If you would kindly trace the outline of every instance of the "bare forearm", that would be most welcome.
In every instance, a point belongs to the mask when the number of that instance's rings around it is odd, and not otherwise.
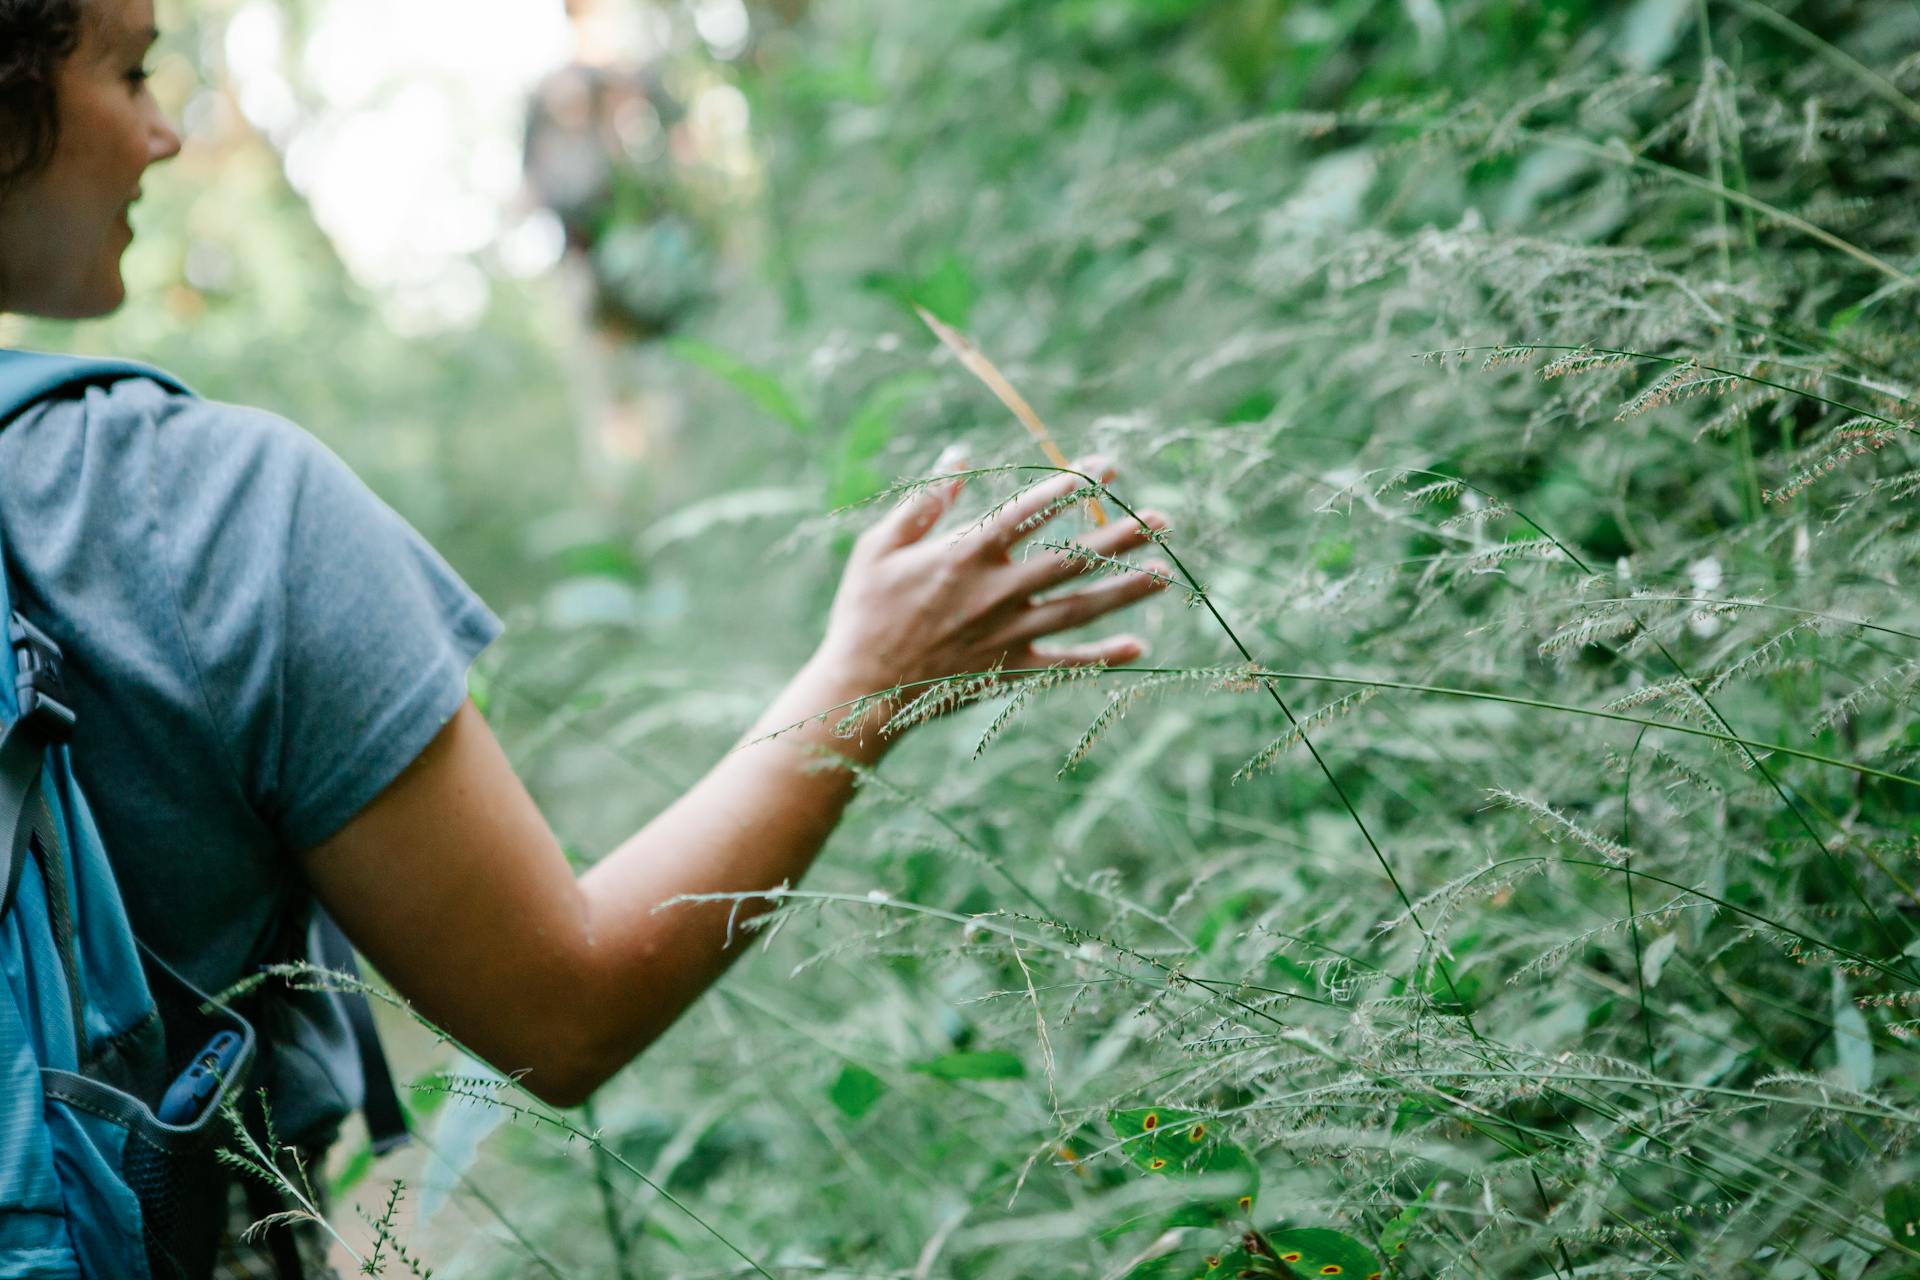
[[[989,669],[1127,662],[1140,655],[1141,642],[1125,635],[1060,649],[1037,649],[1032,642],[1112,612],[1166,581],[1166,573],[1109,580],[1068,594],[1038,598],[1080,572],[1080,560],[1051,553],[1014,562],[1008,553],[1072,495],[1085,473],[1105,474],[1106,463],[1091,459],[1071,473],[1032,488],[964,532],[928,537],[958,490],[959,481],[918,491],[862,534],[853,548],[818,656],[796,676],[737,748],[682,798],[576,881],[558,841],[477,708],[466,703],[406,770],[339,831],[303,854],[302,864],[315,893],[379,969],[430,1018],[503,1071],[524,1071],[527,1086],[554,1103],[577,1102],[659,1035],[719,975],[746,941],[738,925],[770,904],[761,894],[800,879],[839,820],[855,786],[847,770],[822,767],[821,748],[869,764],[887,749],[870,717],[864,738],[842,739],[813,717],[893,682]],[[1085,536],[1086,550],[1106,559],[1138,547],[1164,522],[1126,527],[1116,522]]]
[[[836,664],[818,657],[799,672],[742,740],[684,795],[585,874],[579,882],[587,913],[589,971],[582,979],[583,1017],[596,1028],[590,1074],[611,1074],[659,1035],[692,1001],[716,980],[747,941],[740,924],[772,906],[767,898],[664,904],[684,895],[752,893],[791,884],[806,873],[854,794],[854,776],[848,769],[832,768],[828,751],[861,764],[875,763],[887,747],[874,726],[850,739],[833,735],[834,714],[824,723],[807,718],[872,690]],[[768,740],[765,735],[805,720],[805,725]]]

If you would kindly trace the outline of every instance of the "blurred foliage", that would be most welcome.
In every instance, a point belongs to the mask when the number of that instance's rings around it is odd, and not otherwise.
[[[222,81],[220,48],[225,23],[238,4],[161,4],[158,11],[165,33],[153,59],[155,92],[187,136],[184,154],[151,174],[133,218],[138,237],[125,262],[130,302],[112,318],[77,326],[8,318],[5,340],[31,346],[125,355],[170,369],[203,395],[280,412],[318,434],[437,544],[497,608],[509,609],[525,598],[523,530],[533,515],[565,502],[578,477],[564,374],[548,334],[565,322],[561,300],[498,282],[493,310],[473,331],[430,337],[402,335],[381,319],[368,292],[354,284],[283,173],[279,155],[245,123]]]
[[[257,145],[242,139],[159,189],[177,238],[144,242],[138,304],[73,341],[137,353],[314,425],[429,533],[515,622],[479,675],[490,716],[569,847],[587,861],[657,810],[735,735],[815,637],[856,502],[923,471],[949,439],[1008,473],[973,486],[977,512],[1041,464],[1026,436],[918,325],[912,301],[969,330],[1074,451],[1098,445],[1124,460],[1115,498],[1171,511],[1193,603],[1147,616],[1158,671],[994,696],[926,728],[887,762],[819,868],[733,977],[595,1103],[588,1141],[471,1099],[424,1094],[439,1207],[419,1232],[446,1275],[738,1274],[741,1260],[633,1174],[638,1170],[774,1274],[1006,1277],[1293,1272],[1283,1255],[1410,1276],[1630,1274],[1886,1278],[1913,1272],[1915,909],[1916,756],[1912,396],[1920,11],[1896,0],[1662,0],[869,2],[753,7],[754,38],[736,60],[706,65],[747,97],[757,169],[734,190],[711,297],[674,340],[602,353],[678,403],[612,492],[580,390],[597,340],[556,296],[505,287],[473,333],[403,341],[371,319]],[[232,287],[180,292],[196,236],[225,248]],[[1145,1116],[1177,1116],[1191,1155],[1163,1157]]]

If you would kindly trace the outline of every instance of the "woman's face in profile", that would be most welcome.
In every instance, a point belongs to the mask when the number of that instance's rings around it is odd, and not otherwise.
[[[81,36],[76,50],[59,66],[55,79],[59,138],[49,164],[0,197],[0,309],[58,318],[83,318],[112,312],[125,298],[119,260],[133,237],[127,214],[147,166],[176,154],[181,142],[148,90],[144,60],[155,36],[152,0],[82,0]]]

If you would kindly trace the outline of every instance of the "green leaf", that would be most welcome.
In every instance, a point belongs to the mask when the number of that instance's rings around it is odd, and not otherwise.
[[[951,1080],[972,1079],[1015,1079],[1025,1076],[1025,1062],[1016,1055],[1006,1051],[989,1050],[953,1052],[912,1066],[912,1070],[938,1078]]]
[[[829,1098],[840,1111],[850,1119],[857,1120],[864,1116],[887,1091],[885,1083],[873,1073],[857,1065],[847,1065],[839,1074],[828,1089]]]
[[[1278,395],[1270,390],[1262,389],[1250,393],[1220,414],[1220,421],[1227,423],[1239,423],[1258,422],[1268,417],[1278,405]]]
[[[1219,1136],[1213,1122],[1198,1113],[1168,1108],[1140,1108],[1109,1112],[1108,1122],[1130,1160],[1139,1168],[1163,1176],[1188,1177],[1209,1176],[1223,1181],[1229,1189],[1225,1203],[1215,1202],[1216,1213],[1250,1212],[1259,1187],[1258,1165],[1244,1148]]]
[[[473,700],[476,708],[484,718],[488,714],[492,701],[492,680],[486,672],[477,666],[469,669],[467,680],[469,697]]]
[[[949,325],[964,329],[979,293],[970,272],[959,258],[949,255],[913,287],[913,300]]]
[[[886,482],[877,469],[863,462],[844,462],[836,471],[829,485],[828,505],[830,509],[849,507],[868,499],[886,487]]]
[[[1356,556],[1355,546],[1352,539],[1333,536],[1325,536],[1317,540],[1311,552],[1316,567],[1329,575],[1341,576],[1351,568]]]
[[[1267,957],[1267,964],[1270,971],[1287,977],[1297,982],[1303,989],[1312,990],[1318,985],[1318,975],[1309,967],[1282,953],[1276,951]]]
[[[1309,1277],[1343,1277],[1347,1280],[1379,1280],[1384,1270],[1374,1253],[1353,1237],[1329,1228],[1282,1228],[1267,1232],[1247,1231],[1235,1238],[1194,1245],[1183,1240],[1172,1250],[1146,1260],[1126,1273],[1128,1280],[1224,1280],[1241,1277],[1272,1277],[1282,1280]]]
[[[1405,1132],[1438,1117],[1441,1113],[1433,1108],[1429,1103],[1417,1098],[1407,1098],[1402,1101],[1397,1108],[1392,1130],[1396,1134]]]
[[[1354,1238],[1336,1230],[1310,1227],[1264,1232],[1258,1239],[1287,1270],[1283,1273],[1299,1277],[1344,1276],[1350,1280],[1378,1280],[1383,1273],[1382,1264],[1370,1249]]]
[[[1245,918],[1249,909],[1257,900],[1257,895],[1249,890],[1241,890],[1222,898],[1208,910],[1194,931],[1194,941],[1197,950],[1204,954],[1209,951],[1220,934],[1227,926]]]
[[[1890,1233],[1896,1242],[1910,1249],[1920,1248],[1920,1182],[1911,1182],[1894,1187],[1888,1191],[1883,1202],[1884,1217]]]
[[[862,280],[865,287],[892,298],[909,310],[916,305],[924,307],[942,321],[958,329],[965,329],[979,290],[967,265],[957,257],[948,255],[923,274],[871,273]]]
[[[1261,1261],[1238,1242],[1215,1240],[1196,1244],[1183,1243],[1174,1249],[1145,1260],[1125,1273],[1127,1280],[1228,1280],[1245,1275],[1280,1275],[1275,1271],[1262,1269]]]
[[[607,540],[582,544],[568,548],[559,555],[559,567],[567,574],[584,576],[595,575],[630,580],[642,579],[644,571],[629,543]]]
[[[928,374],[914,373],[885,380],[868,392],[846,423],[842,436],[842,456],[850,460],[863,461],[878,455],[892,439],[897,430],[900,410],[925,394],[935,380]]]
[[[759,407],[803,435],[812,433],[815,424],[795,396],[774,376],[720,348],[688,338],[675,338],[668,345],[670,351],[680,358],[719,377]]]
[[[900,411],[924,394],[934,378],[927,373],[913,373],[887,379],[869,391],[840,432],[840,450],[828,488],[827,505],[832,508],[847,507],[866,500],[887,487],[887,480],[871,462],[892,440],[900,425]]]
[[[376,1157],[370,1145],[356,1151],[329,1183],[330,1194],[337,1199],[345,1197],[363,1180],[373,1167]]]
[[[1389,1258],[1403,1250],[1408,1235],[1420,1216],[1438,1184],[1438,1178],[1430,1181],[1417,1198],[1402,1209],[1383,1229],[1380,1236],[1381,1247]]]

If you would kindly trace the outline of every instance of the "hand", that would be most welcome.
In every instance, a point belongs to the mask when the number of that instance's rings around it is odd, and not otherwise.
[[[910,495],[857,540],[836,596],[817,661],[865,693],[972,671],[1127,663],[1145,653],[1144,641],[1125,634],[1067,647],[1039,648],[1034,642],[1104,616],[1167,587],[1171,567],[1161,560],[1145,564],[1146,573],[1114,574],[1084,589],[1038,598],[1043,593],[1099,567],[1048,548],[1015,558],[1020,543],[1060,512],[1053,504],[1087,483],[1080,475],[1064,473],[1029,487],[984,521],[947,536],[930,536],[964,485],[964,478],[942,481]],[[1123,515],[1077,539],[1075,544],[1103,556],[1120,556],[1147,543],[1168,521],[1158,512],[1146,511],[1139,521]],[[1110,459],[1092,456],[1074,462],[1074,470],[1107,482],[1117,473]],[[939,463],[942,473],[964,468],[964,462],[951,450]]]

